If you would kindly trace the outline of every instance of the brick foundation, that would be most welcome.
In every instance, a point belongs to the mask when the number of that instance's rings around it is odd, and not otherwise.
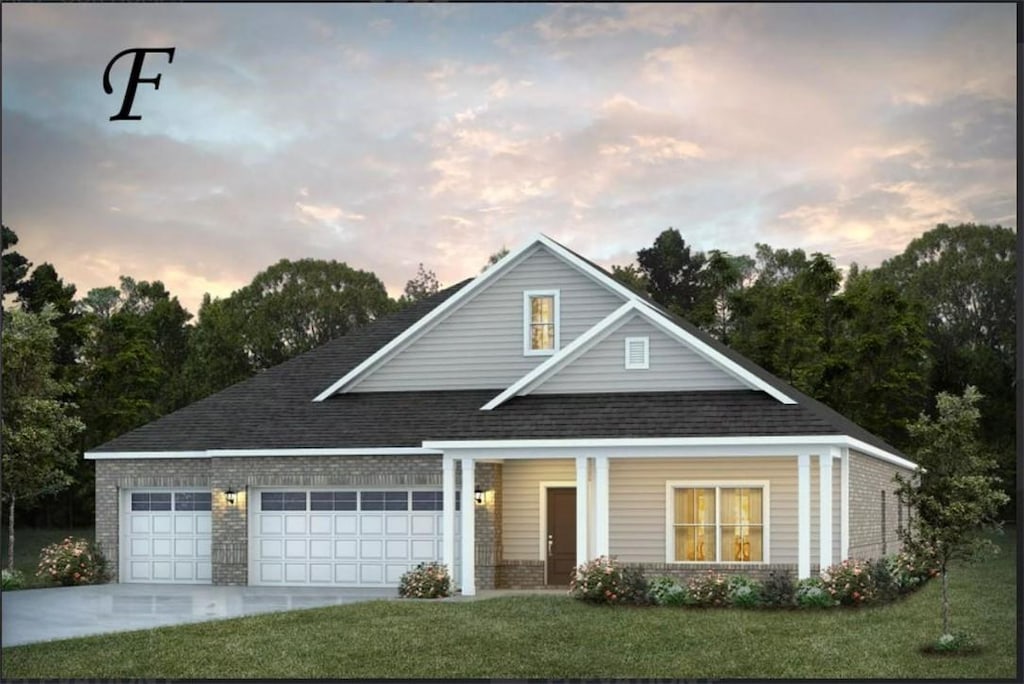
[[[497,566],[496,588],[519,589],[537,589],[546,587],[545,566],[544,561],[503,561]]]

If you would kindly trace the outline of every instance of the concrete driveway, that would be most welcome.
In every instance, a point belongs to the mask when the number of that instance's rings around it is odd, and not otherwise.
[[[375,599],[397,597],[397,589],[390,588],[247,587],[198,585],[107,584],[75,587],[65,587],[2,592],[2,647],[52,640],[228,618],[254,614],[344,604]]]

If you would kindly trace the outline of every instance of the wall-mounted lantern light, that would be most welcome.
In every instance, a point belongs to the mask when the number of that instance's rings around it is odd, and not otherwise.
[[[230,505],[235,505],[236,501],[236,496],[237,492],[234,489],[230,488],[225,491],[225,496],[226,502]]]
[[[483,490],[477,487],[474,492],[474,501],[476,505],[481,506],[485,503],[485,494]]]

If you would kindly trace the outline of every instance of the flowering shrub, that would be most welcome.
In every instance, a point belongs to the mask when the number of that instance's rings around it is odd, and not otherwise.
[[[602,556],[581,565],[576,568],[570,580],[569,594],[574,598],[593,603],[624,604],[646,604],[648,589],[647,582],[641,570],[622,566],[611,558]]]
[[[706,574],[699,575],[691,579],[688,584],[688,591],[691,603],[698,606],[709,607],[725,606],[729,604],[729,585],[725,577],[709,569]]]
[[[664,606],[681,606],[686,604],[689,598],[687,589],[679,584],[673,579],[669,577],[657,577],[649,582],[648,596],[651,602],[657,605]]]
[[[106,580],[106,559],[97,547],[84,538],[67,537],[61,542],[49,545],[42,549],[36,575],[47,578],[64,586],[100,583]]]
[[[887,568],[899,593],[905,594],[914,590],[932,577],[937,576],[938,570],[933,551],[926,548],[917,554],[902,552],[885,557]]]
[[[822,580],[816,577],[812,577],[799,580],[796,587],[795,598],[797,605],[802,608],[826,608],[836,605],[836,601],[832,598],[826,589]]]
[[[428,563],[424,562],[403,574],[400,579],[399,596],[406,598],[438,598],[450,596],[451,592],[451,579],[446,566],[435,562]]]
[[[25,583],[25,578],[23,573],[18,570],[13,570],[3,569],[0,573],[2,576],[2,584],[0,584],[0,589],[5,590],[10,590],[19,589],[23,587]]]
[[[877,598],[877,590],[869,562],[857,560],[845,560],[840,563],[833,565],[820,574],[824,587],[832,599],[843,605],[859,605],[872,602]]]
[[[792,607],[795,603],[795,595],[796,587],[791,573],[787,570],[781,572],[771,571],[762,586],[762,597],[766,605],[773,607]]]
[[[762,589],[762,585],[755,580],[749,578],[744,576],[733,576],[727,581],[729,603],[734,606],[744,608],[752,608],[757,607],[763,604]]]

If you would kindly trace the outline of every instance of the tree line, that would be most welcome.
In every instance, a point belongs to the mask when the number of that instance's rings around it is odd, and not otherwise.
[[[194,318],[160,281],[140,281],[122,275],[119,284],[92,289],[82,297],[48,262],[34,266],[15,250],[17,234],[4,225],[2,265],[4,306],[4,502],[11,507],[10,481],[23,489],[17,504],[19,519],[35,525],[72,527],[93,524],[94,466],[80,454],[121,434],[349,332],[441,289],[435,274],[421,264],[400,298],[391,299],[378,276],[331,259],[280,260],[226,298],[204,297]],[[996,457],[1008,488],[1014,477],[1015,233],[1010,227],[942,224],[911,242],[903,253],[870,270],[853,264],[844,276],[830,255],[758,244],[753,256],[695,250],[671,227],[637,253],[636,262],[612,267],[613,276],[693,323],[762,366],[901,448],[909,447],[908,425],[923,411],[932,411],[939,392],[961,394],[968,384],[979,388],[983,442]],[[67,420],[44,439],[37,425],[56,410]],[[7,477],[21,466],[30,472],[20,482]],[[14,463],[19,447],[31,466]],[[43,457],[42,444],[54,457]]]

